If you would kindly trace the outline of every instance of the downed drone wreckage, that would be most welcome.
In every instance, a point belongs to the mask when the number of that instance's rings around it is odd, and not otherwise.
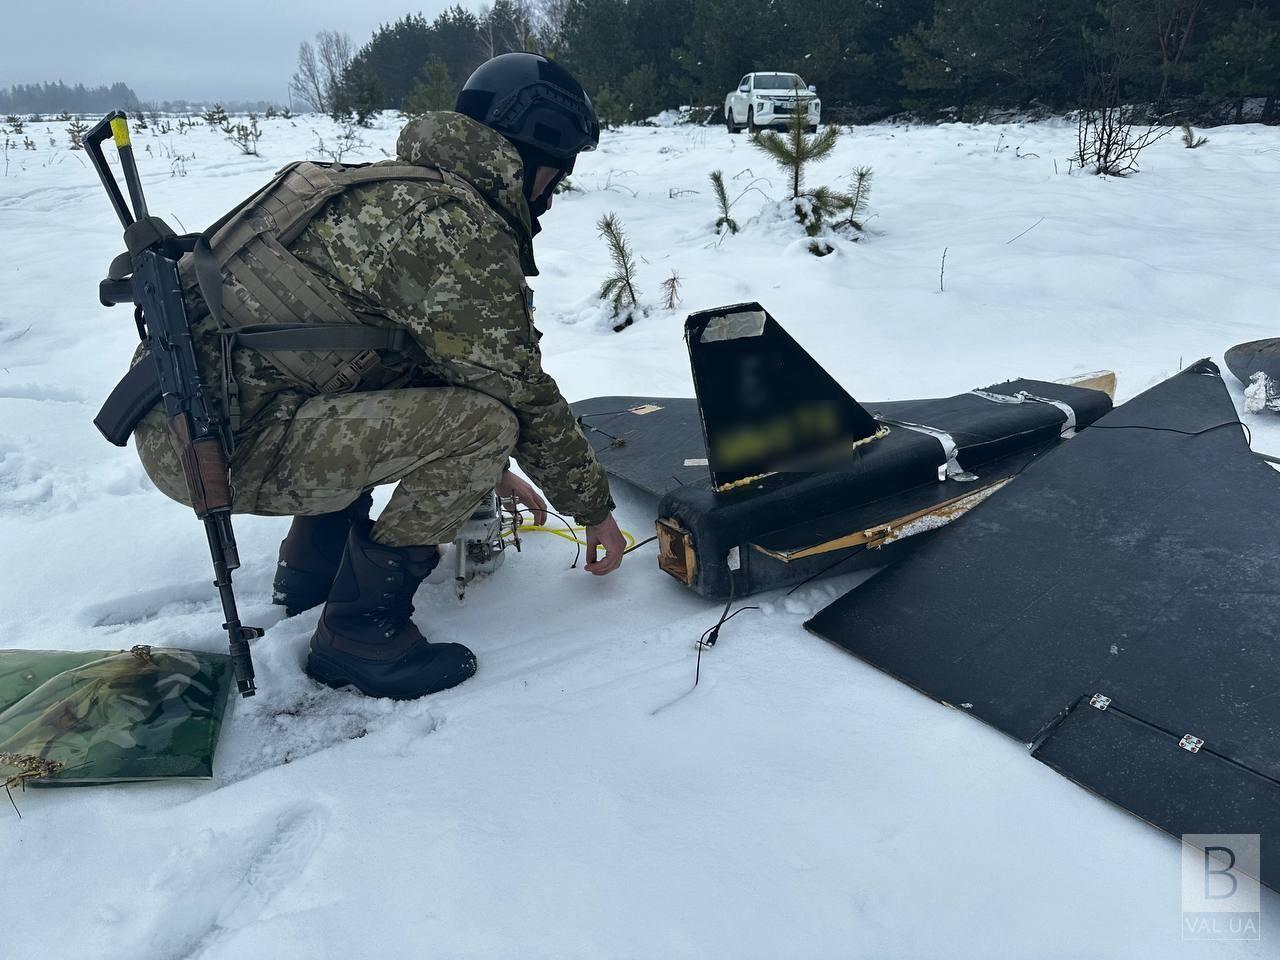
[[[945,705],[956,706],[1027,745],[1031,756],[1107,800],[1176,836],[1280,833],[1280,704],[1269,694],[1280,686],[1280,552],[1272,517],[1280,515],[1280,477],[1251,447],[1216,364],[1204,359],[1113,410],[1114,375],[1100,374],[1069,383],[1017,380],[945,399],[858,405],[756,303],[691,315],[685,328],[698,399],[610,396],[574,405],[607,471],[656,499],[662,569],[701,595],[732,599],[862,564],[886,568],[812,617],[806,628]],[[798,447],[775,461],[790,465],[823,453],[829,459],[816,470],[766,469],[735,451],[772,449],[770,441],[720,443],[749,425],[770,437],[814,405],[829,407],[820,429],[790,432]],[[1280,383],[1280,340],[1244,344],[1227,353],[1228,367],[1247,385],[1258,371]],[[1257,879],[1280,890],[1280,855],[1264,844]],[[733,394],[748,383],[756,395]]]
[[[658,499],[657,524],[662,569],[701,595],[721,599],[797,583],[832,568],[840,572],[881,564],[915,544],[915,535],[939,528],[992,494],[1039,456],[1110,411],[1116,378],[1106,371],[1062,382],[1015,380],[947,398],[862,404],[854,399],[756,302],[692,314],[684,327],[697,398],[601,397],[572,405],[603,466],[613,476]]]

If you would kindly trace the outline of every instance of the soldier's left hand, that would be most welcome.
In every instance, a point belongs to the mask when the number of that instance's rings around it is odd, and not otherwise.
[[[507,500],[513,497],[521,504],[529,508],[533,516],[533,520],[536,525],[544,525],[547,520],[547,503],[534,487],[524,479],[514,474],[508,469],[503,474],[495,490],[500,499]]]

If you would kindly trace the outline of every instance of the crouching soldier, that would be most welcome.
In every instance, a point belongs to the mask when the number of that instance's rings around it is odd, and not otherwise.
[[[180,267],[203,379],[218,396],[229,425],[234,512],[295,517],[280,550],[275,599],[292,614],[324,603],[305,669],[314,680],[380,697],[415,698],[456,685],[475,673],[475,656],[462,644],[428,642],[411,620],[414,593],[473,510],[494,489],[529,506],[540,521],[547,506],[532,487],[507,471],[512,456],[558,508],[587,527],[589,572],[602,576],[618,567],[624,550],[606,480],[556,383],[542,369],[525,276],[536,275],[531,243],[558,183],[572,169],[578,152],[596,148],[600,128],[590,100],[569,72],[543,57],[517,52],[481,65],[461,91],[455,111],[430,114],[409,123],[400,136],[395,160],[353,167],[298,162],[212,227]],[[188,499],[176,441],[158,406],[135,429],[139,457],[158,489],[180,502]],[[399,483],[377,521],[369,519],[373,486]]]

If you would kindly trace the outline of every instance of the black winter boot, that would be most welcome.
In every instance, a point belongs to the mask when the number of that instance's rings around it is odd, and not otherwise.
[[[369,524],[353,523],[340,566],[311,643],[306,672],[311,678],[333,687],[353,686],[368,696],[413,699],[458,685],[475,673],[475,655],[465,646],[451,643],[432,644],[427,641],[412,622],[414,592],[439,562],[440,550],[434,546],[397,548],[377,544],[369,539]]]
[[[323,515],[294,517],[287,536],[280,545],[278,564],[273,585],[273,603],[286,607],[286,616],[291,617],[325,602],[338,569],[352,524],[356,521],[367,521],[372,505],[372,495],[366,492],[344,510]]]

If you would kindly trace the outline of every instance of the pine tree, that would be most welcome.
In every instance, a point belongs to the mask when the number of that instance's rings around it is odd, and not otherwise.
[[[715,223],[715,229],[718,234],[725,230],[732,234],[738,234],[740,227],[732,217],[730,212],[731,204],[727,197],[722,171],[716,170],[709,175],[719,207],[719,215]]]
[[[792,200],[800,200],[803,196],[804,179],[807,165],[822,160],[831,153],[839,139],[840,131],[836,126],[830,125],[820,134],[812,136],[806,134],[807,114],[798,108],[794,112],[786,135],[771,131],[763,131],[752,136],[752,143],[763,151],[782,167],[790,179]]]
[[[1189,149],[1195,149],[1209,142],[1208,137],[1197,136],[1193,128],[1190,124],[1182,124],[1182,141],[1185,147]]]
[[[614,319],[622,322],[614,328],[618,330],[632,322],[634,313],[640,308],[635,286],[636,265],[634,255],[621,224],[614,213],[601,216],[597,224],[599,235],[606,241],[613,266],[613,273],[603,282],[598,295],[600,300],[606,300],[610,302]]]
[[[259,156],[258,143],[262,136],[262,132],[258,124],[256,115],[250,114],[248,124],[240,123],[233,126],[228,123],[224,129],[224,133],[229,141],[237,145],[243,155]]]
[[[597,90],[593,96],[593,103],[600,121],[605,127],[611,127],[627,122],[630,113],[628,104],[611,86],[605,85]]]
[[[1082,28],[1093,14],[1096,0],[968,0],[964,4],[938,0],[931,18],[893,41],[905,66],[903,81],[909,90],[922,92],[935,107],[954,107],[963,115],[974,101],[1007,105],[1025,104],[1033,98],[1052,104],[1065,102],[1074,92],[1072,65]]]
[[[352,62],[343,81],[344,97],[359,125],[368,126],[372,117],[383,107],[384,96],[381,84],[375,74],[362,62]]]
[[[802,224],[809,236],[816,236],[822,229],[824,225],[845,207],[848,198],[839,192],[826,187],[820,187],[793,201],[797,220]]]
[[[82,150],[84,147],[83,141],[85,136],[89,131],[88,125],[78,120],[72,122],[66,129],[70,143],[70,149],[74,151]]]
[[[841,210],[847,215],[840,223],[861,232],[864,228],[864,219],[869,203],[873,173],[872,168],[865,166],[856,167],[850,179],[850,188],[848,193],[842,195]]]
[[[1214,38],[1205,57],[1204,68],[1208,90],[1231,99],[1235,106],[1235,123],[1243,122],[1244,98],[1252,96],[1274,96],[1280,85],[1280,22],[1268,16],[1266,11],[1256,7],[1239,11],[1226,30]]]
[[[663,298],[663,308],[670,311],[675,309],[681,303],[680,288],[683,279],[674,269],[670,276],[662,282]]]
[[[446,63],[439,59],[432,59],[423,70],[423,78],[405,101],[402,108],[406,114],[418,116],[426,113],[453,109],[455,98]]]
[[[626,106],[626,118],[630,123],[642,120],[660,112],[664,105],[658,89],[658,75],[655,67],[651,64],[644,64],[629,72],[623,79],[620,86],[620,95]]]

